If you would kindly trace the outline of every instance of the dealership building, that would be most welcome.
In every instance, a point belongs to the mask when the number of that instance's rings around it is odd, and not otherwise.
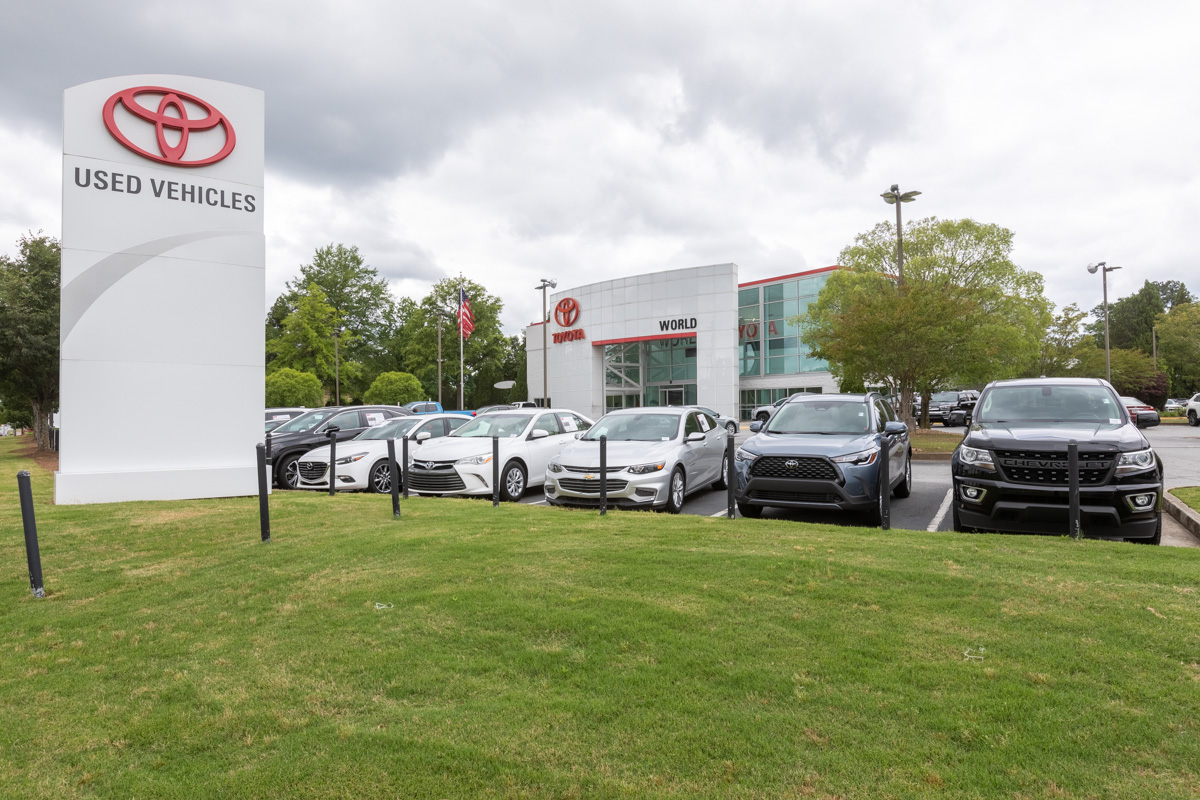
[[[699,404],[746,421],[755,407],[797,392],[837,392],[839,387],[824,361],[811,357],[800,341],[798,327],[788,322],[806,310],[836,266],[739,284],[737,264],[724,264],[651,273],[604,281],[555,292],[549,296],[549,320],[526,327],[529,397],[538,401],[548,395],[553,406],[571,408],[596,419],[612,408]],[[544,391],[543,373],[547,374],[549,392]]]

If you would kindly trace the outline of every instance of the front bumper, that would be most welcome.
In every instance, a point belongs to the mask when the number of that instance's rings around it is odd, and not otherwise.
[[[307,460],[302,457],[298,463],[299,475],[298,489],[329,491],[329,462]],[[365,460],[337,466],[336,481],[338,491],[355,491],[369,488],[369,475],[370,465]]]
[[[1037,486],[973,474],[953,476],[954,502],[962,526],[998,532],[1069,535],[1069,491],[1065,485]],[[1146,475],[1131,476],[1123,481],[1101,486],[1080,486],[1080,525],[1083,535],[1090,538],[1121,539],[1148,539],[1153,537],[1158,527],[1162,504],[1162,484],[1152,472],[1149,480]],[[1127,498],[1149,494],[1155,498],[1149,507],[1136,510]],[[964,487],[982,489],[984,493],[977,503],[965,500]]]
[[[492,474],[493,466],[490,460],[482,465],[467,464],[442,465],[433,469],[424,468],[420,462],[414,462],[408,471],[410,493],[421,495],[448,496],[457,495],[492,495]],[[527,475],[527,485],[535,485],[531,479]]]
[[[752,476],[750,465],[743,461],[736,461],[735,468],[737,479],[737,502],[743,505],[824,510],[860,511],[872,509],[877,505],[876,486],[878,479],[878,462],[865,466],[858,466],[830,463],[838,476],[833,479],[801,479]]]
[[[615,507],[634,508],[644,508],[664,506],[667,502],[670,471],[664,469],[654,473],[639,475],[631,474],[623,470],[609,472],[606,477],[607,505]],[[598,507],[600,503],[600,487],[599,470],[587,473],[568,471],[559,473],[547,472],[544,491],[547,502],[553,505],[567,506]]]

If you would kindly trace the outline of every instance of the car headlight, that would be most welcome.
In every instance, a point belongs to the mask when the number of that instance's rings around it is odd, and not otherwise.
[[[492,457],[491,454],[466,457],[459,459],[455,463],[459,465],[482,465],[490,462]]]
[[[739,447],[735,452],[735,461],[747,462],[748,463],[755,461],[760,455]]]
[[[1116,471],[1118,475],[1133,473],[1153,468],[1156,462],[1152,449],[1148,448],[1144,450],[1121,454],[1119,458]]]
[[[871,449],[831,458],[832,461],[838,463],[847,463],[857,465],[868,465],[874,463],[879,453],[879,448]]]
[[[548,465],[548,471],[555,473],[559,473],[564,471],[562,466],[557,463],[552,461]]]
[[[630,466],[625,469],[631,474],[647,474],[662,471],[665,467],[665,460],[653,463]]]
[[[356,462],[367,456],[368,452],[360,452],[357,453],[341,457],[336,460],[336,464],[340,465],[344,465]]]
[[[984,469],[994,470],[995,466],[990,451],[962,445],[959,448],[959,458],[962,463]]]

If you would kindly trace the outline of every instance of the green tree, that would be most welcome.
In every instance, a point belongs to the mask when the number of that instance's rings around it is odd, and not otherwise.
[[[61,248],[58,241],[48,236],[30,234],[18,240],[19,257],[0,256],[0,395],[8,405],[27,404],[32,415],[32,427],[39,450],[50,450],[49,419],[59,402],[59,345]]]
[[[299,371],[288,367],[282,367],[266,375],[266,403],[268,407],[320,407],[324,400],[324,389],[320,379],[312,373]]]
[[[1175,305],[1169,312],[1158,317],[1157,326],[1159,366],[1168,374],[1170,397],[1185,397],[1200,391],[1200,302]]]
[[[428,397],[438,397],[438,317],[442,317],[441,329],[443,369],[443,404],[450,408],[458,404],[459,374],[459,336],[457,319],[459,279],[447,278],[435,284],[431,292],[411,309],[403,324],[403,358],[409,372],[420,380]],[[475,321],[475,331],[463,344],[465,390],[464,407],[473,408],[493,402],[502,402],[506,393],[493,387],[494,382],[507,379],[517,380],[518,375],[498,375],[497,365],[504,363],[511,344],[500,328],[499,315],[503,305],[499,298],[489,294],[480,284],[467,280],[462,284],[469,298]]]
[[[1109,304],[1108,312],[1110,349],[1138,349],[1148,354],[1152,351],[1152,329],[1157,318],[1165,309],[1160,291],[1149,281],[1145,281],[1140,291]],[[1104,308],[1102,304],[1092,309],[1092,316],[1097,319],[1089,328],[1095,338],[1098,347],[1103,348],[1105,344],[1104,333]]]
[[[332,397],[335,383],[334,348],[334,335],[336,312],[326,301],[324,293],[318,285],[312,284],[305,293],[298,296],[296,310],[288,314],[283,323],[280,335],[266,343],[267,353],[272,357],[268,364],[269,373],[286,367],[317,375]],[[354,335],[344,331],[339,337],[339,351]],[[344,362],[347,370],[352,370],[348,362]]]
[[[1175,306],[1195,303],[1196,299],[1181,281],[1170,280],[1166,281],[1153,281],[1149,282],[1159,294],[1166,311],[1171,311]]]
[[[1111,383],[1120,396],[1134,396],[1160,409],[1164,406],[1167,393],[1167,377],[1156,368],[1152,358],[1138,349],[1110,349],[1111,371]],[[1077,353],[1077,361],[1070,374],[1079,377],[1106,378],[1105,352],[1103,347],[1082,346]]]
[[[413,375],[403,372],[386,372],[379,375],[373,382],[363,397],[365,403],[376,404],[402,405],[411,402],[422,399],[426,396],[420,381]]]
[[[393,302],[386,280],[380,277],[375,269],[366,264],[357,247],[338,244],[331,244],[316,250],[312,261],[300,267],[300,274],[287,284],[286,304],[294,308],[301,294],[308,292],[312,284],[320,287],[328,304],[335,310],[338,324],[353,335],[345,355],[348,360],[360,360],[377,345],[376,334],[385,324],[385,317]]]
[[[926,394],[948,385],[979,385],[989,380],[1025,374],[1039,358],[1043,334],[1051,320],[1050,305],[1044,296],[1041,275],[1018,268],[1011,260],[1013,232],[993,224],[930,218],[906,224],[904,284],[898,283],[894,226],[882,222],[842,251],[839,261],[849,269],[832,274],[819,296],[799,320],[802,340],[844,382],[883,385],[900,398],[899,414],[910,423],[913,390]]]
[[[1086,312],[1081,311],[1076,304],[1070,304],[1054,315],[1051,323],[1042,342],[1040,356],[1035,370],[1028,373],[1028,377],[1067,375],[1077,360],[1080,348],[1085,347],[1094,348],[1094,343],[1089,335],[1083,331],[1083,324],[1087,317]]]

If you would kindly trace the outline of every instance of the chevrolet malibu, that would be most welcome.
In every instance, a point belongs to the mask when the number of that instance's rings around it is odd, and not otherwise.
[[[625,408],[608,413],[577,441],[570,443],[549,464],[545,479],[545,494],[548,503],[555,505],[598,506],[600,492],[599,455],[601,435],[606,437],[606,484],[607,503],[616,506],[666,509],[669,513],[680,513],[686,494],[709,487],[724,489],[728,463],[726,452],[727,430],[715,417],[697,408]]]
[[[416,452],[417,446],[427,441],[443,437],[471,420],[465,415],[440,413],[417,415],[399,418],[362,432],[356,438],[338,443],[336,479],[338,491],[367,490],[378,493],[389,493],[391,489],[391,475],[388,461],[387,440],[410,439],[410,455]],[[328,490],[330,447],[326,445],[306,452],[297,463],[299,479],[296,489]],[[402,454],[401,443],[397,441],[395,447],[398,464]]]
[[[883,499],[889,492],[904,498],[911,493],[911,448],[906,425],[898,421],[888,401],[876,392],[866,394],[796,395],[780,407],[765,426],[758,422],[750,423],[755,434],[735,452],[738,509],[745,517],[758,518],[765,507],[865,511],[876,526],[881,523]],[[889,483],[881,486],[879,457],[885,447],[889,455]]]
[[[493,438],[499,438],[500,497],[511,502],[519,500],[529,486],[543,484],[548,462],[577,435],[591,427],[592,420],[567,409],[513,409],[475,417],[447,437],[423,444],[419,458],[411,457],[408,471],[409,491],[422,495],[492,495]]]

